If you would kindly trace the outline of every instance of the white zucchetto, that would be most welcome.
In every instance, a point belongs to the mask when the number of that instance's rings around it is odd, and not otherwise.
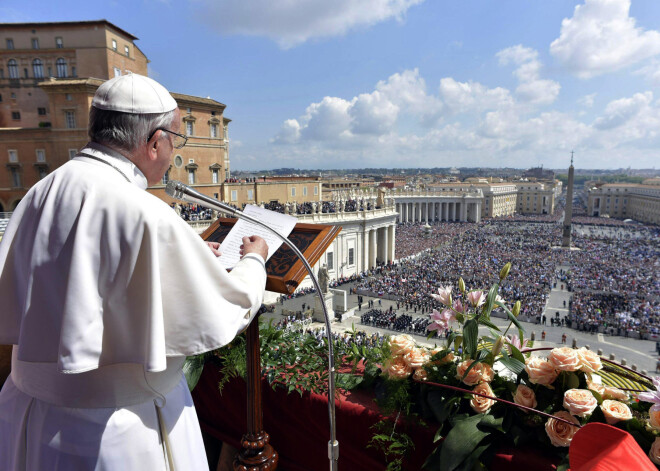
[[[153,79],[137,74],[130,73],[108,80],[98,88],[92,101],[92,106],[100,109],[135,114],[164,113],[177,109],[177,103],[166,89]]]

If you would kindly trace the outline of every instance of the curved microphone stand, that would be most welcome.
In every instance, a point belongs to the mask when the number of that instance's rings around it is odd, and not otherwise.
[[[166,186],[166,193],[173,198],[196,204],[240,218],[264,228],[277,235],[298,257],[305,267],[314,285],[316,292],[320,299],[326,326],[328,342],[329,365],[328,386],[328,409],[330,425],[330,440],[328,444],[328,457],[330,461],[330,471],[337,471],[339,444],[336,438],[335,393],[335,372],[334,351],[332,333],[329,317],[317,278],[308,262],[300,251],[288,238],[283,236],[267,225],[222,202],[202,194],[178,181],[169,181]]]

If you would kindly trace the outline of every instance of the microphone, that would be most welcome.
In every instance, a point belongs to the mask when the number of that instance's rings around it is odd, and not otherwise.
[[[304,265],[319,297],[325,321],[328,341],[328,365],[329,369],[328,380],[328,408],[330,427],[330,440],[328,444],[328,457],[330,461],[330,471],[337,471],[339,444],[336,438],[335,393],[335,365],[333,339],[330,320],[317,278],[314,274],[312,268],[302,253],[288,238],[283,236],[271,227],[259,221],[224,203],[203,194],[178,181],[171,180],[167,183],[165,191],[168,196],[190,203],[197,204],[212,209],[229,214],[257,225],[266,229],[274,234],[294,252]]]
[[[241,217],[243,213],[223,202],[207,196],[187,186],[181,182],[173,180],[169,180],[165,189],[166,194],[173,198],[207,207],[221,212],[228,213],[236,217]],[[247,219],[253,219],[246,216],[244,217]]]

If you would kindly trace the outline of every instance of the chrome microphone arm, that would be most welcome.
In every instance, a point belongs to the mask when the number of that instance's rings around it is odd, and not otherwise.
[[[328,391],[328,409],[330,425],[330,440],[328,444],[328,457],[330,461],[330,471],[337,471],[339,448],[339,444],[336,437],[335,392],[335,365],[333,340],[330,320],[317,278],[314,274],[312,268],[302,253],[288,238],[283,236],[271,227],[247,215],[225,203],[200,193],[181,182],[172,180],[167,183],[165,191],[170,197],[226,213],[262,227],[275,234],[296,254],[305,267],[312,281],[321,304],[327,331],[329,360]]]

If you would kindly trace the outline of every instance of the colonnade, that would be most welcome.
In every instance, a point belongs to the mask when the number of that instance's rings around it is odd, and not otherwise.
[[[481,201],[474,201],[474,199],[458,198],[446,199],[434,198],[409,200],[408,198],[396,198],[396,208],[398,215],[397,222],[425,222],[427,223],[439,221],[479,222],[481,218]]]
[[[395,256],[395,225],[392,224],[381,227],[377,227],[366,229],[363,234],[363,267],[374,267],[377,263],[387,263],[393,261]]]

